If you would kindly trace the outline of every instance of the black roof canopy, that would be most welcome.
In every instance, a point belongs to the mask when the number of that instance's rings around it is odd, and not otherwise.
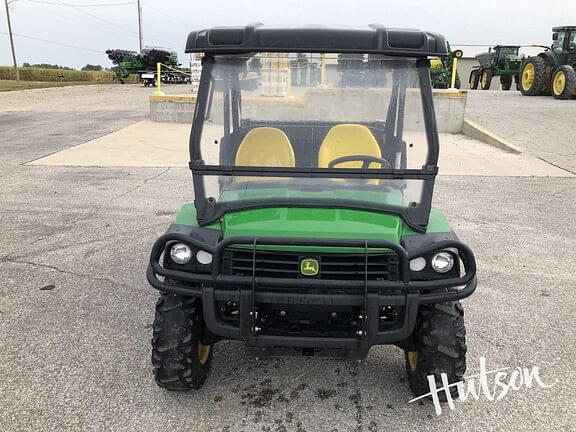
[[[571,31],[576,31],[576,26],[557,26],[559,27],[555,27],[551,30],[554,32]]]
[[[208,54],[227,54],[253,52],[322,52],[345,53],[365,53],[415,57],[442,56],[447,55],[445,38],[441,35],[412,29],[395,29],[376,24],[369,25],[365,28],[337,28],[318,26],[292,27],[267,27],[261,24],[250,24],[244,27],[219,27],[191,32],[188,37],[185,50],[186,53],[202,52]]]

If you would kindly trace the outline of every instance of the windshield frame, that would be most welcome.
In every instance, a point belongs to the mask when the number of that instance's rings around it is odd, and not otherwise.
[[[423,57],[415,58],[420,91],[428,152],[425,163],[421,169],[373,169],[349,168],[255,167],[212,165],[206,165],[202,159],[201,142],[204,121],[209,111],[214,91],[212,72],[215,61],[214,55],[205,55],[202,60],[202,70],[189,143],[190,160],[189,164],[192,174],[198,223],[202,226],[218,221],[225,213],[250,209],[276,207],[316,207],[353,209],[395,214],[401,216],[407,225],[419,232],[425,231],[430,211],[435,178],[438,170],[439,141],[433,103],[428,59]],[[251,200],[236,202],[219,202],[206,195],[204,176],[215,176],[305,177],[396,180],[403,179],[418,179],[423,181],[421,196],[419,202],[407,207],[363,202],[352,202],[338,199],[278,198]],[[386,121],[393,122],[401,139],[404,117],[403,113],[407,87],[403,79],[399,79],[394,85]],[[235,104],[240,104],[240,91],[230,89],[227,97],[232,97],[232,121],[234,121],[234,111],[240,109]]]

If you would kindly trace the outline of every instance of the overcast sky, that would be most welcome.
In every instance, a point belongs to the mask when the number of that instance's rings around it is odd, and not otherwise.
[[[181,62],[185,62],[183,48],[188,31],[218,25],[242,25],[251,22],[279,25],[313,24],[359,26],[378,23],[391,27],[418,28],[443,33],[452,44],[551,44],[551,27],[561,25],[576,25],[576,0],[570,0],[483,0],[476,2],[457,0],[310,0],[306,1],[296,0],[142,0],[144,44],[167,47],[177,50]],[[138,49],[136,0],[9,0],[18,63],[48,63],[79,67],[88,63],[112,66],[104,52],[108,48]],[[0,65],[12,64],[4,4],[2,0],[0,22]],[[60,46],[55,43],[73,46],[78,48]]]

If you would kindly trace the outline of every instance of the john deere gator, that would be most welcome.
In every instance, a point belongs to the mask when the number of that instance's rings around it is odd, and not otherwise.
[[[186,390],[202,387],[209,372],[218,341],[229,339],[243,341],[249,353],[260,358],[279,355],[365,359],[373,345],[394,344],[404,351],[408,382],[416,395],[429,392],[429,375],[441,386],[444,379],[452,383],[462,380],[466,369],[464,310],[459,300],[471,295],[476,287],[476,263],[471,249],[458,239],[442,212],[431,207],[440,148],[433,102],[428,58],[448,56],[445,40],[439,34],[374,25],[359,29],[318,27],[284,28],[250,25],[246,27],[218,27],[189,33],[185,52],[205,52],[189,143],[194,202],[185,204],[167,230],[153,245],[147,272],[148,282],[159,291],[152,341],[152,365],[157,384],[168,390]],[[336,64],[339,53],[358,55],[345,69],[355,68],[362,80],[324,86],[308,81],[297,96],[261,96],[242,79],[251,61],[276,59],[287,68],[261,69],[267,81],[285,85],[289,62],[300,53],[327,55],[329,63]]]

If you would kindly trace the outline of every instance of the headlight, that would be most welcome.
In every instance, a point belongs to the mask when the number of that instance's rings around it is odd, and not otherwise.
[[[425,268],[426,264],[426,259],[423,257],[419,257],[411,260],[410,261],[410,270],[416,272],[422,271]]]
[[[199,263],[204,265],[208,265],[212,263],[212,258],[213,258],[212,254],[202,250],[199,250],[196,255],[196,259]]]
[[[177,243],[171,247],[170,252],[170,257],[174,263],[182,265],[187,263],[191,260],[192,256],[192,252],[191,248],[187,245],[182,243]]]
[[[432,257],[431,261],[431,265],[434,271],[438,273],[447,273],[453,268],[454,264],[454,259],[451,253],[445,252],[439,252]]]

